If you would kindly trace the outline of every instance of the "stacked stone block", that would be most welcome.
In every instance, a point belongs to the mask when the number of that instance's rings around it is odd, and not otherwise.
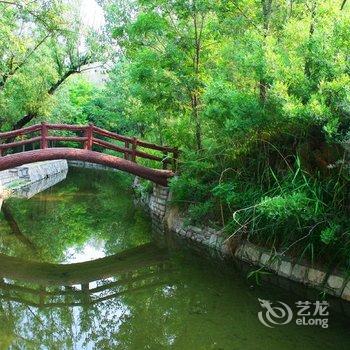
[[[68,163],[69,167],[74,167],[92,169],[101,170],[116,171],[120,171],[117,169],[108,167],[108,166],[103,165],[89,162],[73,160],[69,160]]]
[[[53,160],[51,161],[47,161],[32,163],[6,170],[0,172],[0,184],[4,189],[9,188],[18,183],[23,185],[27,185],[30,183],[34,183],[43,179],[47,178],[51,176],[68,170],[68,165],[66,160]]]
[[[164,233],[165,229],[165,222],[164,220],[167,208],[167,204],[169,193],[169,188],[154,183],[153,188],[153,193],[149,197],[149,206],[150,212],[152,219],[152,223],[154,231],[159,234]]]

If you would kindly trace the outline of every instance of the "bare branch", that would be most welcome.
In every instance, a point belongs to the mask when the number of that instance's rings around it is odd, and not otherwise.
[[[104,67],[104,64],[100,64],[100,65],[88,67],[84,68],[79,70],[79,74],[80,73],[91,70],[96,69],[103,67]]]
[[[0,89],[3,89],[7,80],[17,72],[28,60],[38,49],[46,40],[46,39],[50,37],[51,33],[49,33],[41,39],[34,47],[32,50],[31,49],[24,58],[16,67],[12,68],[13,55],[11,58],[11,67],[9,72],[3,75],[2,79],[0,82]]]
[[[0,0],[0,4],[1,3],[9,5],[17,6],[21,6],[21,5],[15,2],[8,1],[4,1]]]

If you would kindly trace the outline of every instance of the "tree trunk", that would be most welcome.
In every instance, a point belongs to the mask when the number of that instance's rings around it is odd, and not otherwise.
[[[343,0],[340,10],[343,10],[346,4],[347,0]]]
[[[47,92],[49,95],[53,95],[55,92],[66,79],[70,76],[78,72],[78,69],[70,69],[55,83],[51,86]],[[21,129],[35,118],[37,117],[37,113],[28,113],[28,114],[24,116],[20,119],[12,126],[12,130],[14,130]],[[14,138],[10,138],[6,140],[6,143],[10,143],[13,142]]]
[[[49,96],[50,95],[53,95],[55,92],[66,79],[70,76],[78,72],[78,70],[76,69],[71,69],[67,71],[56,83],[52,85],[48,91]]]
[[[16,130],[22,128],[27,124],[34,118],[38,115],[35,113],[30,113],[26,115],[19,120],[13,125],[12,130]]]
[[[260,99],[263,104],[265,104],[266,100],[267,92],[267,82],[265,78],[263,77],[261,77],[259,81],[259,91]]]
[[[316,3],[314,3],[312,8],[311,11],[311,21],[309,29],[308,48],[308,49],[305,60],[304,73],[306,77],[310,80],[311,79],[312,71],[312,56],[311,58],[312,52],[312,42],[315,29],[315,23],[314,23],[316,12]]]
[[[200,117],[199,108],[199,101],[196,92],[194,92],[191,101],[193,118],[195,122],[195,142],[197,150],[200,151],[202,148],[202,130]]]
[[[195,142],[197,150],[200,151],[202,148],[202,128],[200,114],[200,95],[199,91],[200,79],[200,60],[201,56],[202,44],[201,40],[204,23],[204,15],[201,15],[201,21],[198,21],[198,15],[196,5],[194,1],[193,16],[193,21],[195,33],[195,50],[193,59],[193,63],[195,79],[195,86],[191,93],[191,101],[192,113],[195,125]]]
[[[264,53],[266,40],[268,33],[270,24],[270,20],[272,9],[272,0],[261,0],[262,7],[263,27],[263,58],[262,56],[263,64],[262,71],[259,73],[261,74],[259,82],[259,91],[260,99],[263,104],[265,104],[266,100],[268,87],[268,83],[266,79],[266,71],[264,66],[265,64],[265,51]]]

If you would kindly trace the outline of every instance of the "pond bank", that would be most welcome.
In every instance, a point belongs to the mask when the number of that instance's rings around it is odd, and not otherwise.
[[[60,181],[64,179],[68,171],[68,165],[67,160],[58,160],[39,162],[25,165],[2,171],[0,171],[0,210],[2,205],[3,200],[12,194],[16,196],[29,198],[37,193],[42,191]],[[46,187],[39,186],[33,187],[32,184],[39,184],[41,180],[50,178],[55,179],[55,182],[44,183]],[[58,177],[57,175],[62,175]]]
[[[265,248],[260,247],[237,235],[227,239],[222,232],[209,227],[197,227],[186,224],[186,218],[181,216],[176,208],[171,207],[168,203],[171,199],[171,193],[169,189],[158,185],[153,185],[153,193],[145,193],[141,191],[137,191],[140,195],[140,201],[145,208],[149,211],[152,218],[154,230],[160,233],[167,232],[201,246],[222,258],[227,258],[246,263],[251,265],[256,270],[261,270],[268,271],[278,276],[288,280],[302,284],[346,301],[350,301],[350,280],[349,276],[336,272],[329,273],[326,268],[318,267],[309,264],[305,262],[296,261],[288,256],[272,252]],[[135,189],[140,189],[140,181],[136,178],[133,185]]]

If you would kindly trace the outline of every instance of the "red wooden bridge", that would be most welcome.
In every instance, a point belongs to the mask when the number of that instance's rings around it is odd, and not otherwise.
[[[26,164],[41,161],[58,159],[77,160],[95,163],[122,170],[149,180],[160,185],[167,186],[169,178],[173,176],[177,166],[178,150],[174,148],[158,145],[140,140],[136,138],[117,134],[90,124],[86,126],[78,125],[52,124],[42,123],[16,130],[0,133],[0,171]],[[103,153],[105,150],[109,150],[109,154]],[[142,159],[143,165],[137,162]]]

